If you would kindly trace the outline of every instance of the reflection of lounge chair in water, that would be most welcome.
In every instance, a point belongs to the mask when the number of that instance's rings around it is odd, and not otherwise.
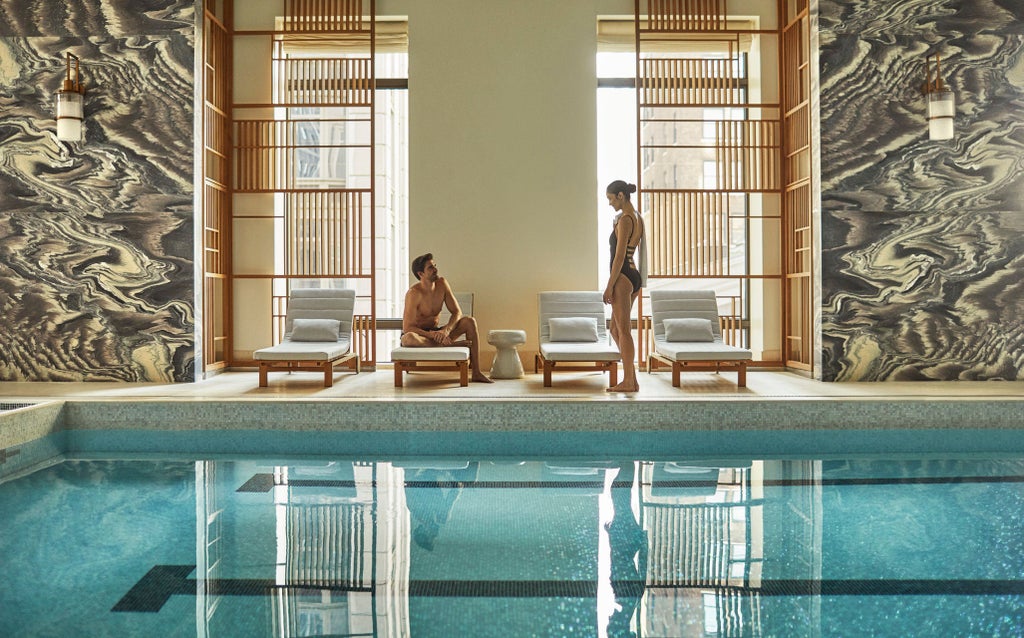
[[[453,506],[467,483],[476,482],[479,464],[469,462],[448,467],[431,467],[427,464],[419,466],[395,464],[405,468],[405,489],[406,503],[412,519],[412,538],[417,545],[428,551],[432,550],[442,527],[449,521]]]

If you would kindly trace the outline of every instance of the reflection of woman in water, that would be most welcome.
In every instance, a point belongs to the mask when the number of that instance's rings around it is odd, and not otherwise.
[[[611,583],[618,609],[610,616],[606,632],[610,638],[628,638],[636,635],[632,630],[630,623],[643,595],[645,587],[647,552],[647,535],[634,516],[632,508],[632,491],[635,475],[635,463],[629,462],[621,465],[611,488],[611,497],[613,508],[613,518],[605,527],[608,533],[611,553]]]
[[[442,526],[449,520],[453,506],[464,488],[465,484],[476,480],[479,464],[475,462],[459,469],[422,469],[406,468],[405,473],[405,489],[406,503],[412,517],[413,527],[412,536],[415,543],[426,550],[431,551]]]

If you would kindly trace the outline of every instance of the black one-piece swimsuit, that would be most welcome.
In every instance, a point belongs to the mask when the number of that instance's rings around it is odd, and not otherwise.
[[[638,245],[631,246],[627,245],[625,257],[620,272],[628,278],[632,285],[634,294],[641,289],[641,275],[633,261],[633,256]],[[610,268],[613,263],[617,248],[617,235],[613,228],[609,241],[611,257],[610,260]],[[628,216],[629,221],[632,223],[632,218]],[[632,236],[632,228],[629,235]]]

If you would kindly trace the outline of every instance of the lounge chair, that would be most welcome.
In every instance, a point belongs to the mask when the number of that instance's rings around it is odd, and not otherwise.
[[[556,368],[561,371],[609,371],[609,388],[617,383],[617,369],[621,356],[615,345],[609,342],[609,336],[606,325],[605,308],[600,291],[548,291],[539,293],[539,352],[536,356],[534,372],[542,367],[544,387],[552,387],[552,373]]]
[[[722,369],[735,369],[738,374],[738,387],[746,387],[746,367],[752,356],[752,351],[723,343],[716,298],[714,291],[651,290],[651,295],[654,348],[648,359],[648,372],[655,371],[660,366],[672,367],[672,387],[680,387],[680,374],[682,370],[718,372]]]
[[[347,289],[294,289],[289,294],[285,324],[285,333],[280,344],[254,351],[254,359],[259,362],[259,387],[267,387],[269,371],[311,371],[324,373],[324,387],[332,387],[334,366],[342,365],[357,373],[359,372],[359,355],[351,351],[351,341],[355,296],[355,291]]]
[[[403,373],[415,371],[455,371],[459,373],[460,387],[468,386],[469,378],[469,345],[464,336],[455,342],[460,345],[443,346],[409,347],[401,346],[392,350],[391,359],[394,365],[394,387],[403,387]],[[473,293],[453,293],[463,314],[473,316]],[[443,307],[437,322],[443,326],[449,321],[451,314]]]

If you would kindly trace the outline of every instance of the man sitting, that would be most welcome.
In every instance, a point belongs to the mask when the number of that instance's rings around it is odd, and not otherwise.
[[[465,345],[469,347],[473,381],[491,383],[490,379],[481,372],[479,365],[479,337],[476,320],[472,317],[463,315],[456,299],[446,279],[438,275],[438,269],[430,252],[413,259],[412,272],[418,281],[406,292],[401,342],[404,347],[431,347]],[[451,315],[446,325],[438,326],[439,316],[443,307],[447,307]],[[458,344],[452,343],[462,335],[466,336],[467,341]]]

